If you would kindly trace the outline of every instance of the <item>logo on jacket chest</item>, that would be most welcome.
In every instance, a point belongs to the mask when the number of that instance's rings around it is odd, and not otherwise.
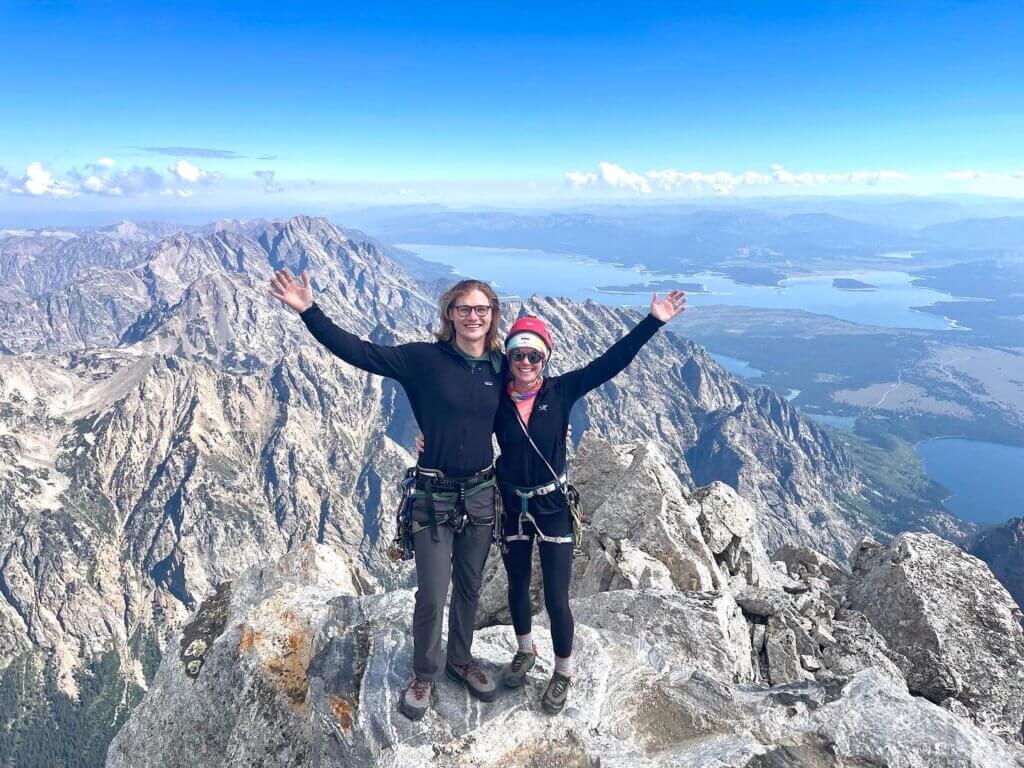
[[[548,404],[541,404],[537,406],[538,411],[542,412],[547,411],[548,408]]]

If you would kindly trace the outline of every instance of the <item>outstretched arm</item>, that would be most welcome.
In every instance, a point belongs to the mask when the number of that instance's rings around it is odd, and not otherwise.
[[[685,291],[674,290],[666,298],[659,301],[656,292],[652,299],[650,313],[627,334],[614,343],[607,351],[584,367],[565,374],[562,378],[562,387],[563,395],[570,404],[611,379],[629,365],[646,342],[650,340],[661,326],[685,310]]]
[[[410,368],[406,346],[387,346],[370,343],[341,328],[328,318],[314,301],[307,271],[303,270],[301,282],[295,280],[287,269],[276,271],[269,293],[286,305],[297,311],[306,326],[316,339],[335,355],[350,364],[368,372],[401,380],[405,377]]]

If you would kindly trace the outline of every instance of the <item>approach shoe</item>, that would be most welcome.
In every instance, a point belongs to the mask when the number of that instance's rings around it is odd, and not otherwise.
[[[414,675],[399,701],[399,709],[402,714],[413,720],[421,719],[429,707],[433,696],[434,685],[432,681],[421,679]]]
[[[535,665],[537,658],[536,648],[530,651],[517,651],[514,656],[511,662],[504,670],[503,676],[504,684],[508,687],[513,688],[522,686],[525,680],[527,674]]]
[[[470,694],[481,701],[493,701],[497,696],[497,688],[492,678],[488,675],[473,661],[463,665],[456,665],[448,661],[446,665],[446,673],[452,678],[460,682],[464,683]]]
[[[565,704],[569,687],[571,682],[571,678],[556,671],[555,670],[542,698],[542,707],[545,712],[553,715],[561,712]]]

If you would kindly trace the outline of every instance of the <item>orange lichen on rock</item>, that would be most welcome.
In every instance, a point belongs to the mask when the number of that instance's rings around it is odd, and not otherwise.
[[[253,648],[259,639],[259,635],[254,628],[247,624],[243,626],[243,628],[238,647],[239,654]]]
[[[354,704],[350,699],[333,695],[330,697],[331,707],[335,716],[344,731],[350,733],[352,729],[353,724]]]
[[[266,670],[276,677],[279,686],[294,707],[299,707],[305,702],[309,684],[307,673],[312,651],[312,639],[304,628],[298,627],[291,630],[286,636],[274,638],[274,645],[280,648],[280,654],[267,659],[265,663]]]

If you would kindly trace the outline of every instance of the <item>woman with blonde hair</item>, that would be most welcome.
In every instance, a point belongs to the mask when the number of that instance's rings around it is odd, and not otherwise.
[[[494,290],[485,282],[464,279],[451,287],[439,300],[440,328],[433,343],[419,342],[390,346],[369,343],[335,325],[314,302],[307,272],[297,282],[286,269],[276,271],[269,293],[297,312],[314,337],[336,356],[365,371],[397,380],[406,392],[418,425],[430,445],[416,464],[411,528],[417,580],[413,626],[413,675],[399,702],[399,710],[412,719],[421,719],[433,698],[440,657],[442,620],[450,582],[452,586],[445,671],[483,701],[495,699],[496,683],[471,657],[473,629],[484,567],[492,539],[496,498],[492,436],[494,419],[507,373],[497,336],[501,309]]]

